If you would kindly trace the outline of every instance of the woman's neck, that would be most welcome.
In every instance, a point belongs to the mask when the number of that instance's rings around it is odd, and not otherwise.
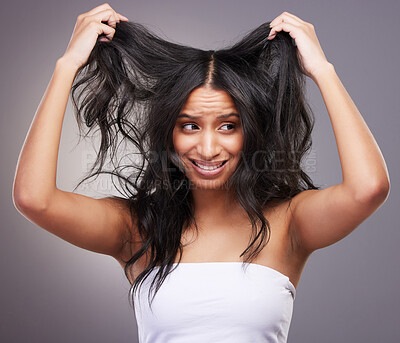
[[[244,212],[233,192],[229,192],[225,189],[193,189],[192,192],[194,204],[196,220],[202,220],[200,221],[208,220],[215,221],[224,220],[227,218],[231,218]]]

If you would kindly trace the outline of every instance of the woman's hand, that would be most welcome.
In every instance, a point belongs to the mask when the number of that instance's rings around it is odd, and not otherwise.
[[[74,67],[78,68],[86,63],[91,52],[96,43],[98,36],[104,33],[106,37],[101,37],[100,40],[105,41],[111,40],[115,33],[116,23],[123,21],[128,21],[128,19],[122,15],[117,13],[111,8],[109,4],[105,3],[88,12],[79,15],[71,38],[68,46],[62,58],[72,64]],[[107,24],[102,23],[102,21],[107,22]]]
[[[315,81],[316,77],[320,71],[324,71],[329,64],[320,45],[313,26],[312,24],[304,21],[294,15],[287,12],[284,12],[269,23],[271,28],[268,39],[272,39],[276,36],[276,32],[284,31],[289,33],[289,34],[296,43],[299,56],[299,58],[305,70],[305,74]]]

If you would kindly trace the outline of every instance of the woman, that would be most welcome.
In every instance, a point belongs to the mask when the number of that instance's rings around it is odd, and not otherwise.
[[[107,3],[79,16],[66,52],[58,61],[52,78],[33,121],[19,158],[13,192],[15,205],[23,215],[50,232],[80,247],[114,257],[123,267],[132,287],[141,342],[286,342],[296,290],[304,265],[312,252],[337,242],[352,231],[384,202],[389,192],[389,178],[384,160],[372,135],[321,48],[312,25],[287,12],[256,29],[231,48],[214,51],[204,51],[167,42],[115,12]],[[71,87],[79,125],[83,121],[90,129],[98,127],[101,133],[101,143],[94,175],[102,172],[106,155],[117,151],[119,136],[132,145],[142,158],[138,163],[134,159],[124,166],[118,163],[110,173],[118,177],[128,196],[95,199],[56,188],[57,155],[64,113]],[[312,116],[304,100],[304,75],[310,77],[318,86],[324,99],[336,138],[343,175],[342,183],[319,190],[301,169],[300,161],[311,145]],[[156,284],[151,303],[143,302]],[[124,175],[125,168],[135,169],[128,175]]]

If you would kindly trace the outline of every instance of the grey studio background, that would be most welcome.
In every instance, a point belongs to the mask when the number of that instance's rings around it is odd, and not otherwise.
[[[271,20],[285,10],[314,25],[323,50],[359,109],[383,152],[391,176],[391,192],[386,203],[344,240],[312,254],[305,268],[298,286],[288,343],[327,343],[348,342],[357,343],[400,342],[399,315],[399,253],[400,231],[398,226],[399,202],[399,135],[400,81],[399,64],[400,3],[396,0],[276,1],[261,0],[239,1],[206,0],[200,1],[164,1],[115,0],[108,3],[117,11],[130,19],[147,25],[155,32],[172,41],[206,49],[215,49],[229,44],[267,20]],[[0,342],[137,342],[137,330],[133,311],[128,304],[129,285],[119,264],[110,257],[83,250],[63,241],[30,222],[17,212],[12,202],[12,184],[18,156],[31,122],[53,72],[56,60],[64,54],[78,15],[100,5],[101,1],[16,0],[2,3],[1,66],[1,181],[1,222],[0,255],[1,276],[0,309]],[[313,149],[307,160],[309,174],[316,183],[324,188],[342,181],[337,149],[329,117],[318,89],[312,81],[308,80],[308,96],[317,119],[313,135]],[[93,158],[90,142],[78,144],[78,132],[70,102],[65,116],[59,155],[57,185],[60,189],[71,191]],[[97,197],[112,192],[107,178],[80,188],[80,193]]]

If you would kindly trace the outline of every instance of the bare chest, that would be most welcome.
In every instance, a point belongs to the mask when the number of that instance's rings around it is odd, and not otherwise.
[[[216,224],[208,224],[200,225],[198,231],[192,229],[187,231],[182,237],[183,251],[181,259],[177,256],[174,262],[187,263],[218,262],[242,262],[246,260],[243,254],[255,237],[252,231],[250,220],[242,220],[230,225]],[[300,277],[306,261],[306,257],[300,255],[297,251],[293,243],[291,234],[289,230],[289,221],[287,216],[286,207],[282,206],[271,211],[265,213],[269,226],[270,237],[269,242],[265,245],[257,256],[251,263],[259,264],[272,268],[289,277],[290,281],[297,287]],[[260,240],[257,240],[252,249],[254,249]]]
[[[174,262],[179,263],[230,262],[241,262],[245,261],[245,257],[243,253],[255,238],[249,218],[238,220],[236,217],[235,220],[229,220],[209,221],[198,223],[199,231],[192,228],[187,229],[182,236],[181,241],[183,247],[182,252],[182,256],[177,255]],[[272,210],[268,210],[264,214],[269,224],[270,239],[251,263],[259,264],[273,269],[289,277],[290,281],[297,287],[308,256],[304,256],[299,250],[293,240],[293,235],[290,231],[289,225],[290,221],[289,215],[290,211],[284,203]],[[139,259],[132,268],[134,277],[137,277],[145,268],[147,264],[145,257]],[[251,249],[257,247],[260,240],[257,240]]]

